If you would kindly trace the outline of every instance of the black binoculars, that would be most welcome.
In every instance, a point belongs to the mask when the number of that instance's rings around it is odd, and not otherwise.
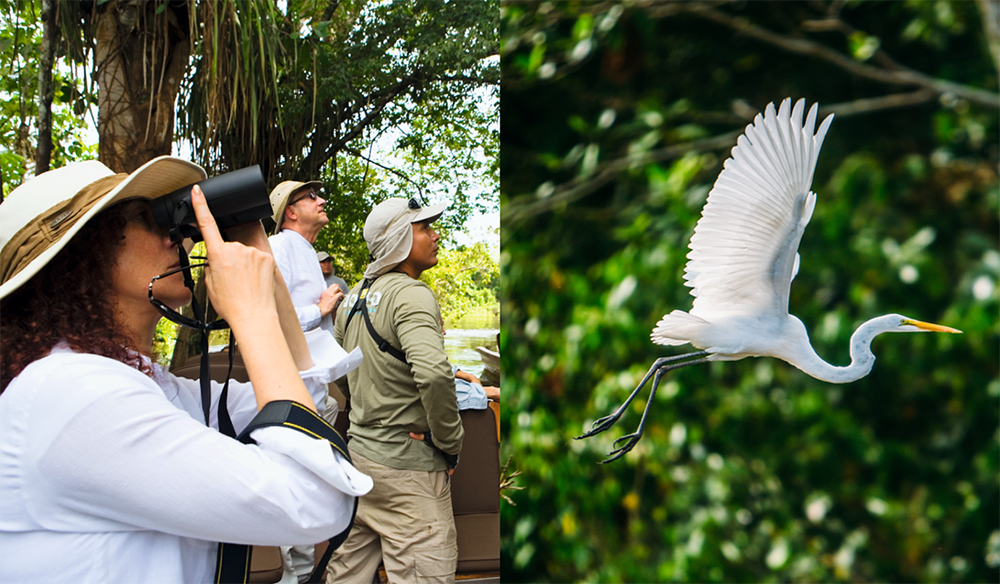
[[[272,212],[266,185],[259,166],[256,165],[216,176],[196,183],[202,190],[209,208],[220,230],[239,224],[270,217]],[[196,242],[202,239],[196,224],[196,218],[191,202],[192,184],[150,201],[155,222],[161,227],[170,229],[171,238],[178,242],[185,238],[190,238]]]

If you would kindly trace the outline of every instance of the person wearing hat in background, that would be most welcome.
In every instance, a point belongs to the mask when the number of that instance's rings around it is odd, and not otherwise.
[[[335,267],[333,264],[333,259],[326,251],[317,252],[317,259],[320,265],[327,287],[336,283],[345,294],[351,289],[345,280],[337,276]]]
[[[313,246],[320,231],[329,221],[324,209],[325,200],[317,195],[323,182],[315,181],[306,182],[284,181],[276,186],[269,195],[275,224],[274,234],[269,239],[276,262],[288,286],[303,331],[310,331],[318,327],[326,330],[332,334],[334,309],[347,290],[334,285],[326,286]]]
[[[313,245],[321,229],[330,222],[324,208],[325,200],[317,195],[323,184],[319,181],[302,182],[282,181],[270,192],[270,199],[275,225],[274,234],[269,239],[276,263],[287,285],[301,327],[309,339],[323,331],[332,336],[334,312],[347,290],[336,285],[326,285]],[[281,547],[284,569],[295,573],[299,581],[306,581],[314,565],[314,548],[310,545],[285,546]],[[333,425],[339,413],[340,407],[338,400],[328,391],[323,418]]]
[[[149,299],[150,294],[174,311],[192,300],[181,275],[178,245],[152,218],[149,200],[206,178],[201,167],[171,156],[156,158],[129,175],[115,174],[98,161],[80,162],[39,175],[15,189],[0,206],[0,336],[0,543],[0,582],[214,582],[218,541],[265,545],[321,541],[348,527],[355,499],[369,490],[372,482],[326,442],[289,427],[264,427],[250,433],[257,445],[244,444],[217,432],[221,384],[212,383],[210,417],[203,413],[198,382],[175,377],[153,361],[152,343],[161,312]],[[324,354],[311,355],[259,221],[229,228],[224,242],[199,188],[190,195],[207,251],[206,281],[210,300],[240,341],[251,384],[230,381],[227,404],[237,433],[249,425],[261,408],[266,414],[293,401],[314,421],[317,400],[324,398],[332,364]]]
[[[365,357],[359,368],[348,374],[346,388],[351,405],[350,449],[353,461],[376,481],[372,491],[360,501],[353,529],[342,547],[335,552],[327,568],[327,582],[370,583],[381,559],[391,582],[454,582],[457,561],[457,535],[452,512],[450,478],[465,436],[458,410],[454,377],[444,349],[439,306],[430,288],[418,279],[422,272],[437,264],[438,236],[431,224],[445,211],[445,204],[422,208],[415,199],[390,199],[377,205],[367,217],[363,232],[372,259],[361,283],[356,285],[338,311],[334,336],[346,349],[360,346]]]

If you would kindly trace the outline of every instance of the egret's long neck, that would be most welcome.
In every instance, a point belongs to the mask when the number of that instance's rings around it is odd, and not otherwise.
[[[847,366],[835,366],[828,363],[818,356],[807,340],[801,347],[793,359],[787,359],[790,363],[811,376],[830,383],[848,383],[866,376],[870,371],[875,361],[875,357],[870,348],[871,341],[877,335],[886,330],[878,317],[863,323],[853,334],[850,341],[850,349],[851,363]]]

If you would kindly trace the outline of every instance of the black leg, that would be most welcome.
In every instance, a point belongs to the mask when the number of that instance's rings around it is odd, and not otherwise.
[[[617,422],[631,403],[651,377],[655,377],[637,432],[622,437],[616,440],[612,446],[616,447],[602,463],[606,463],[617,459],[632,449],[641,437],[650,407],[663,374],[669,371],[690,365],[702,363],[709,361],[707,350],[657,359],[637,387],[629,396],[622,405],[611,414],[595,421],[591,430],[575,439],[591,437],[608,429]],[[616,446],[623,440],[627,442],[621,447]],[[693,359],[679,363],[675,363],[686,359]]]
[[[594,422],[591,430],[580,436],[575,439],[580,439],[590,437],[609,429],[622,416],[624,412],[650,378],[660,369],[667,364],[686,359],[705,356],[709,353],[706,350],[697,352],[657,359],[637,387],[629,396],[622,405],[611,414],[601,418]],[[669,369],[672,369],[686,365],[690,363],[683,363]]]
[[[708,362],[709,358],[704,358],[698,359],[660,368],[656,373],[651,391],[650,396],[645,407],[636,432],[616,439],[612,445],[615,449],[610,452],[608,458],[600,462],[601,465],[616,460],[631,450],[637,444],[643,433],[648,413],[653,402],[661,378],[666,372],[686,366]],[[618,444],[624,441],[624,443],[620,448]]]

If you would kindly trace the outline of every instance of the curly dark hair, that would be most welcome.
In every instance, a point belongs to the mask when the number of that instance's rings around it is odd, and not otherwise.
[[[74,351],[99,355],[122,362],[152,376],[152,367],[139,356],[138,349],[115,318],[112,303],[112,270],[123,244],[125,227],[127,222],[126,205],[118,204],[107,209],[88,222],[48,264],[27,282],[0,302],[0,393],[32,362],[47,355],[52,347],[64,339]]]

